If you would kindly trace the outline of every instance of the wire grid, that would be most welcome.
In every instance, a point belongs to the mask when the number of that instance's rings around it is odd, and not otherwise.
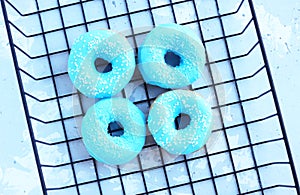
[[[1,0],[2,7],[26,116],[42,187],[44,194],[200,194],[267,194],[276,192],[280,194],[299,194],[299,185],[285,131],[258,25],[252,0],[231,0],[226,2],[219,0],[189,0],[185,1],[175,0],[112,1],[108,0],[80,0],[50,1],[32,0],[25,3],[15,0]],[[190,27],[199,35],[209,56],[206,63],[208,79],[206,83],[196,82],[190,88],[205,96],[210,90],[213,94],[213,110],[218,113],[219,124],[213,129],[212,137],[216,134],[220,135],[217,139],[214,147],[204,147],[197,152],[190,155],[182,156],[171,162],[166,161],[166,153],[150,140],[135,160],[134,166],[129,169],[110,167],[95,161],[85,152],[78,129],[78,124],[87,108],[94,102],[87,100],[73,88],[67,74],[67,60],[73,40],[79,35],[92,29],[107,28],[119,31],[127,30],[125,36],[136,50],[147,33],[157,24],[174,22]],[[139,81],[135,76],[129,84],[137,91],[138,97],[132,97],[126,88],[118,95],[129,98],[147,115],[151,102],[163,91]],[[147,151],[156,152],[157,163],[145,166],[144,162]],[[213,66],[217,67],[222,77],[215,77]],[[220,93],[218,88],[224,88],[225,94]],[[225,100],[221,97],[225,95]]]

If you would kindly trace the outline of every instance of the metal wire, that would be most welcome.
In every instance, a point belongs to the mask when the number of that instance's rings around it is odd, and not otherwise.
[[[131,11],[128,2],[124,1],[125,13],[110,16],[107,11],[107,1],[96,1],[103,7],[102,11],[105,17],[87,21],[85,5],[93,0],[81,0],[63,5],[57,0],[56,6],[45,9],[40,9],[39,0],[34,0],[36,7],[36,12],[22,13],[15,4],[8,0],[1,0],[1,3],[12,55],[20,90],[25,113],[43,193],[57,192],[67,189],[74,189],[73,193],[81,194],[81,187],[96,183],[100,194],[104,194],[102,182],[113,179],[119,179],[122,193],[127,193],[123,178],[130,175],[137,174],[141,175],[144,191],[140,194],[149,194],[157,192],[172,194],[173,190],[183,186],[189,186],[192,194],[199,194],[195,186],[199,182],[212,181],[212,189],[215,194],[222,194],[222,190],[219,186],[218,179],[230,176],[234,177],[234,184],[237,190],[236,194],[248,194],[258,192],[262,194],[269,190],[276,189],[291,189],[296,193],[300,195],[299,184],[284,125],[269,66],[252,0],[241,0],[234,11],[221,13],[220,2],[215,0],[212,7],[217,10],[216,14],[205,17],[201,17],[198,9],[196,0],[178,1],[174,2],[170,0],[168,3],[152,6],[151,0],[146,0],[147,8]],[[72,153],[73,144],[81,141],[81,136],[69,138],[70,130],[66,124],[67,121],[84,115],[84,108],[82,96],[78,91],[64,94],[59,93],[57,78],[67,75],[67,70],[58,73],[54,71],[51,59],[54,55],[69,54],[70,50],[68,30],[78,27],[83,27],[85,31],[89,31],[90,25],[99,22],[105,22],[107,28],[111,28],[110,20],[127,16],[131,32],[126,37],[133,40],[133,45],[137,54],[138,42],[138,37],[147,34],[149,30],[136,33],[132,15],[142,13],[149,13],[152,27],[157,25],[153,12],[161,8],[170,8],[174,22],[178,23],[179,16],[176,15],[176,6],[180,6],[185,3],[190,3],[195,14],[195,19],[181,23],[183,25],[196,25],[205,48],[209,50],[209,44],[218,41],[224,41],[224,57],[213,61],[206,59],[206,64],[211,82],[201,86],[191,86],[191,90],[200,91],[206,89],[212,89],[217,104],[211,108],[218,113],[222,124],[220,128],[213,129],[213,133],[222,132],[224,136],[226,148],[220,151],[210,152],[208,148],[204,147],[204,154],[193,157],[184,156],[179,160],[172,162],[166,162],[164,157],[163,150],[154,143],[145,144],[145,149],[154,147],[158,148],[161,165],[148,168],[144,168],[141,156],[136,157],[139,170],[124,172],[118,167],[117,174],[102,178],[99,172],[102,168],[100,164],[90,157],[77,160]],[[254,148],[269,143],[275,143],[283,141],[288,160],[259,164]],[[276,165],[287,165],[293,181],[291,184],[282,183],[266,186],[263,181],[266,180],[260,171],[264,168]],[[264,122],[269,120],[276,120],[280,125],[280,131],[282,136],[274,138],[270,137],[255,143],[251,135],[250,125]],[[251,120],[247,119],[245,104],[249,102],[253,103],[267,96],[272,96],[275,113],[270,113],[266,116]],[[52,164],[45,164],[41,162],[39,145],[50,147],[65,145],[68,157],[68,162]],[[50,187],[47,182],[44,168],[55,169],[61,167],[70,167],[73,180],[73,184]],[[248,98],[242,98],[239,82],[248,81],[260,75],[264,73],[270,87],[258,95],[254,94]],[[239,76],[235,71],[234,61],[246,58],[256,51],[260,52],[263,63],[254,72],[250,72],[245,76]],[[43,103],[56,102],[59,115],[58,119],[48,120],[42,119],[34,115],[28,104],[29,98],[38,104]],[[59,123],[62,128],[63,140],[51,142],[37,139],[36,128],[32,124],[37,122],[46,126]],[[40,98],[25,89],[24,79],[25,76],[36,82],[51,80],[54,90],[54,97]],[[37,76],[22,67],[18,58],[21,54],[25,56],[31,61],[45,58],[49,65],[50,75]],[[251,13],[251,17],[240,32],[228,34],[226,30],[225,17],[235,16],[244,7]],[[231,54],[229,39],[242,36],[252,29],[256,32],[252,35],[257,41],[252,45],[248,45],[248,51],[236,55]],[[16,42],[15,33],[19,33],[24,39],[41,37],[45,48],[45,54],[33,55]],[[37,16],[41,31],[30,34],[25,33],[20,26],[10,19],[11,11],[23,18]],[[145,172],[162,168],[166,186],[158,189],[150,189],[147,183]],[[202,179],[194,179],[188,163],[200,159],[206,159],[210,176]],[[181,164],[185,167],[188,181],[174,185],[170,182],[168,174],[168,167]],[[254,166],[239,169],[234,161],[233,153],[243,149],[249,149]],[[245,128],[247,144],[239,147],[232,147],[230,141],[228,133],[230,130],[239,127]],[[65,116],[62,104],[62,99],[75,96],[79,96],[80,112],[71,116]],[[56,32],[63,32],[66,48],[55,51],[50,51],[46,36]],[[211,65],[218,64],[228,62],[232,78],[224,81],[215,80]],[[46,30],[41,15],[50,11],[58,11],[62,27]],[[75,24],[67,25],[62,10],[73,6],[79,6],[83,20]],[[217,174],[213,163],[213,156],[227,154],[232,171]],[[258,184],[255,189],[247,190],[242,189],[239,175],[248,171],[254,171]],[[237,100],[225,103],[221,103],[217,88],[232,83]],[[221,109],[236,105],[241,113],[241,121],[228,125],[224,120],[224,113]],[[85,170],[95,172],[95,178],[83,182],[78,180],[76,167],[82,163],[92,163],[93,169]],[[221,36],[211,38],[205,36],[203,22],[218,20],[215,25],[220,25]],[[145,93],[145,98],[133,102],[138,106],[146,104],[148,109],[155,98],[151,94],[151,86],[144,83],[142,87]],[[125,91],[123,89],[122,95],[128,98]]]

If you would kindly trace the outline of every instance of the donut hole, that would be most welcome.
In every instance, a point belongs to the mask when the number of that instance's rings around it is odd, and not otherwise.
[[[175,127],[178,131],[179,130],[186,128],[189,125],[191,120],[190,116],[184,113],[180,113],[175,119],[174,121],[175,125]]]
[[[105,60],[101,58],[96,58],[94,62],[95,67],[98,72],[101,73],[106,73],[112,71],[112,64]]]
[[[113,137],[119,137],[123,135],[124,133],[124,128],[121,123],[117,121],[112,121],[114,122],[110,122],[107,129],[108,134],[109,134]]]
[[[175,53],[171,51],[167,51],[164,57],[165,63],[169,65],[170,66],[175,67],[180,65],[181,61],[181,57]]]

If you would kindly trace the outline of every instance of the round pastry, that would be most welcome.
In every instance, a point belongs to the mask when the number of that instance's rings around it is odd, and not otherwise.
[[[162,24],[153,29],[146,37],[138,52],[139,62],[138,67],[145,81],[150,84],[159,86],[163,88],[178,88],[186,86],[197,80],[200,76],[201,70],[205,63],[205,50],[199,38],[187,27],[176,24]]]
[[[158,145],[159,145],[171,154],[189,154],[201,148],[206,142],[211,132],[212,115],[211,108],[207,105],[202,97],[195,92],[184,90],[173,90],[160,95],[154,102],[151,107],[148,118],[148,127]],[[190,123],[185,128],[177,130],[175,126],[175,119],[180,114],[187,114],[190,118]]]
[[[68,62],[68,71],[70,78],[74,85],[80,92],[89,97],[96,98],[100,98],[109,97],[114,95],[121,91],[130,80],[134,72],[135,66],[135,59],[134,52],[127,40],[122,36],[111,30],[98,30],[85,33],[80,36],[74,41]],[[111,71],[105,72],[98,72],[95,65],[96,59],[102,59],[110,63],[112,67]]]
[[[132,103],[126,99],[122,98],[110,98],[101,100],[88,109],[88,110],[82,121],[82,128],[81,132],[84,143],[90,155],[97,160],[104,163],[112,165],[118,165],[131,161],[141,151],[145,142],[146,130],[144,114]],[[113,122],[119,122],[123,127],[123,134],[119,136],[113,136],[108,133],[108,125]]]

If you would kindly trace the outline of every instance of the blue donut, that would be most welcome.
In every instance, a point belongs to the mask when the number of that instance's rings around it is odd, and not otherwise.
[[[162,24],[153,29],[146,37],[138,52],[139,62],[138,67],[145,81],[150,84],[165,88],[178,88],[186,86],[197,80],[201,75],[201,70],[205,63],[205,50],[199,38],[187,27],[176,24]],[[171,65],[168,65],[166,59],[168,55],[171,56]],[[172,62],[172,60],[178,62]]]
[[[101,162],[112,165],[117,165],[126,163],[133,159],[142,149],[145,142],[146,130],[144,114],[132,103],[126,99],[122,98],[110,98],[101,100],[89,108],[83,119],[81,132],[83,141],[87,150],[92,157]],[[109,135],[107,127],[110,123],[115,121],[119,122],[123,126],[124,134],[118,137]]]
[[[68,62],[68,70],[69,76],[74,85],[80,92],[89,97],[98,98],[110,97],[121,91],[130,80],[134,72],[135,66],[135,59],[134,52],[127,40],[122,36],[111,30],[96,30],[98,31],[93,31],[83,34],[76,39],[72,47]],[[104,73],[98,72],[94,63],[97,58],[101,58],[111,63],[112,67],[111,71]]]
[[[206,142],[211,132],[212,115],[211,108],[206,103],[202,97],[195,92],[184,90],[173,90],[160,95],[154,102],[151,107],[148,118],[148,127],[158,145],[159,145],[171,154],[189,154],[201,148]],[[178,130],[175,127],[175,118],[182,112],[190,117],[190,123],[185,128]]]

